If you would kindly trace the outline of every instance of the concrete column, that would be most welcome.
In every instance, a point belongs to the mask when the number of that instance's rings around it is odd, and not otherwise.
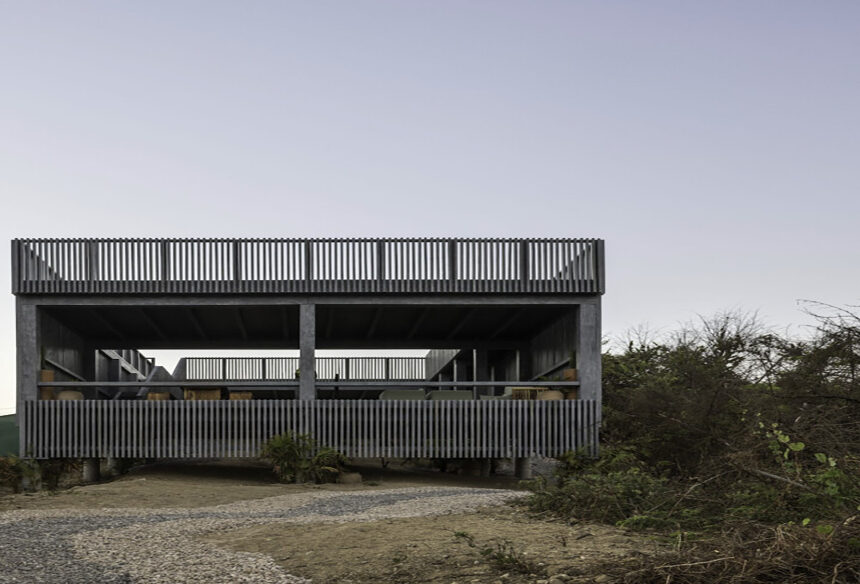
[[[300,304],[299,336],[300,356],[300,372],[299,399],[306,400],[315,400],[315,356],[316,306],[312,304]]]
[[[490,379],[489,363],[488,358],[488,351],[484,349],[473,349],[473,381],[489,381]],[[492,391],[492,388],[482,387],[476,389],[475,394],[487,394]]]
[[[517,381],[528,381],[532,375],[531,371],[532,367],[531,358],[532,360],[531,350],[528,345],[524,345],[516,350],[516,359]]]
[[[19,430],[19,453],[22,457],[27,455],[27,446],[25,438],[24,409],[24,401],[37,401],[39,393],[37,385],[41,366],[41,350],[39,309],[36,305],[26,303],[18,296],[16,302],[16,373],[17,395],[17,419]]]
[[[520,479],[525,480],[531,479],[533,475],[532,474],[531,457],[522,457],[520,458],[515,458],[514,462],[515,468],[515,476]]]
[[[97,458],[89,458],[83,460],[82,475],[82,481],[85,483],[92,483],[100,481],[100,460]]]
[[[600,301],[598,297],[594,303],[583,304],[579,305],[577,318],[576,343],[576,366],[580,383],[580,399],[589,400],[594,400],[598,402],[598,415],[600,415],[602,398],[601,381],[602,372],[601,355],[601,312]]]

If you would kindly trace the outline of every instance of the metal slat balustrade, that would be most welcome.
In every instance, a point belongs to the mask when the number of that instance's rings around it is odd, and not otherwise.
[[[287,380],[296,379],[300,363],[299,357],[186,357],[184,361],[184,380],[240,381],[264,380]],[[316,379],[321,381],[338,380],[372,381],[377,380],[425,380],[425,357],[316,357]]]
[[[515,293],[592,294],[604,293],[604,247],[601,239],[16,239],[12,241],[13,294],[314,294],[337,293],[429,294],[438,293],[489,294]]]
[[[236,401],[29,401],[24,403],[25,434],[23,451],[35,458],[81,457],[90,458],[168,458],[257,457],[261,444],[270,437],[288,431],[312,434],[321,444],[335,448],[350,457],[481,458],[501,458],[535,456],[558,456],[568,451],[583,449],[593,455],[597,452],[599,414],[596,400],[536,401],[387,401],[340,400],[318,401],[276,400]]]

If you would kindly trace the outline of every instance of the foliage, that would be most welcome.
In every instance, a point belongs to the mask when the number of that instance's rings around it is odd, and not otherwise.
[[[38,466],[41,477],[42,486],[46,488],[50,491],[54,491],[58,489],[63,478],[67,477],[71,474],[80,472],[81,466],[80,460],[67,458],[53,458],[38,461]]]
[[[731,527],[712,538],[696,541],[688,545],[656,557],[640,556],[635,560],[624,562],[615,561],[595,568],[626,584],[663,584],[668,581],[676,584],[777,582],[783,584],[855,584],[860,578],[860,516],[850,516],[842,520],[803,525],[791,524],[768,525],[752,524]]]
[[[23,462],[16,456],[9,456],[7,457],[0,457],[0,486],[11,489],[15,494],[20,492],[24,475]]]
[[[628,341],[623,351],[604,355],[604,397],[603,452],[598,460],[570,454],[560,460],[556,482],[536,480],[529,503],[535,510],[550,511],[566,518],[603,521],[628,527],[651,528],[683,534],[694,529],[693,545],[680,546],[672,556],[657,561],[645,560],[624,575],[624,582],[746,582],[857,581],[858,575],[846,567],[860,564],[860,540],[856,515],[860,507],[860,316],[850,310],[812,303],[808,312],[819,320],[814,336],[798,341],[765,329],[754,316],[736,312],[718,315],[659,339],[641,333]]]
[[[260,454],[261,458],[269,460],[273,465],[276,474],[281,482],[331,482],[336,478],[342,467],[346,462],[346,458],[339,452],[328,447],[320,447],[316,440],[307,434],[297,434],[290,431],[271,438],[263,444]]]
[[[550,485],[540,478],[531,485],[534,492],[529,502],[532,509],[538,511],[551,511],[569,518],[612,523],[629,521],[631,525],[644,526],[663,525],[663,519],[650,514],[664,505],[671,494],[666,485],[666,479],[652,474],[627,449],[609,449],[598,460],[592,460],[583,455],[571,453],[564,457],[556,472],[556,481]]]

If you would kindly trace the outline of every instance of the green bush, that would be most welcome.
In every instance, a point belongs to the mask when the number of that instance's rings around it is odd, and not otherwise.
[[[260,457],[271,462],[278,477],[282,482],[331,482],[336,478],[342,467],[346,462],[346,458],[339,452],[328,447],[318,445],[317,441],[308,434],[297,434],[290,431],[273,437],[264,443],[261,449]]]
[[[672,493],[667,484],[667,479],[650,473],[631,451],[624,449],[607,449],[600,458],[595,460],[580,454],[570,453],[562,458],[556,472],[556,481],[553,485],[541,479],[532,482],[533,493],[527,503],[535,511],[548,511],[572,520],[584,520],[611,523],[626,523],[630,527],[648,527],[663,526],[667,521],[660,511],[671,497]]]

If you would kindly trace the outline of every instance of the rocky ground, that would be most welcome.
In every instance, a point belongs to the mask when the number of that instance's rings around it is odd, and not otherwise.
[[[509,478],[484,479],[426,472],[361,469],[366,481],[358,485],[281,485],[273,482],[270,473],[253,464],[158,465],[140,469],[116,481],[49,494],[15,495],[0,498],[0,583],[173,583],[416,582],[462,583],[471,582],[601,582],[601,575],[587,568],[600,560],[649,552],[659,544],[620,530],[590,525],[569,525],[529,516],[513,503],[524,495]]]

